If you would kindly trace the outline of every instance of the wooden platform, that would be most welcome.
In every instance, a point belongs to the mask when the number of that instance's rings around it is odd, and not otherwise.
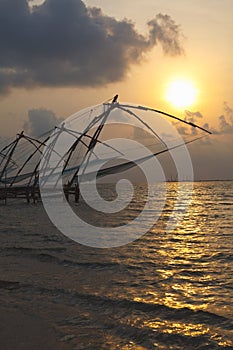
[[[17,199],[18,198],[25,198],[28,204],[29,203],[33,203],[35,204],[36,202],[41,200],[40,190],[39,187],[17,186],[13,186],[15,187],[0,187],[0,200],[3,200],[7,205],[7,199],[13,198]],[[77,186],[68,188],[66,185],[63,190],[67,201],[69,201],[71,194],[74,198],[74,201],[77,203],[79,200],[79,189]]]
[[[8,198],[25,198],[28,203],[29,203],[32,201],[34,204],[39,198],[40,200],[40,193],[39,188],[34,187],[22,186],[18,187],[14,186],[16,187],[11,187],[1,188],[0,186],[0,200],[4,200],[6,203]]]

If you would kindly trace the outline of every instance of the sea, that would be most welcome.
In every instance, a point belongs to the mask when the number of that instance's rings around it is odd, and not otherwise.
[[[59,231],[49,219],[41,203],[27,205],[23,200],[11,199],[6,206],[0,202],[0,307],[7,315],[4,320],[5,330],[0,332],[0,337],[4,343],[3,349],[46,349],[125,350],[131,349],[140,350],[152,349],[165,350],[198,350],[233,349],[233,181],[228,181],[194,182],[191,201],[180,223],[171,230],[167,230],[166,225],[170,212],[178,210],[172,204],[177,194],[177,183],[167,183],[167,202],[158,220],[143,236],[132,242],[120,247],[106,248],[87,247],[73,241]],[[132,217],[133,213],[141,210],[141,203],[136,196],[132,207],[128,207],[124,216]],[[26,322],[27,332],[20,332],[26,318],[31,320]],[[82,201],[73,207],[82,210]],[[19,318],[19,322],[12,321],[11,314]],[[47,339],[42,348],[40,344],[43,338]],[[53,345],[49,345],[50,338],[55,338]],[[17,347],[12,343],[15,336],[17,340]],[[137,189],[143,193],[143,186]],[[43,326],[33,326],[37,322]],[[11,329],[7,334],[6,326]],[[181,188],[187,184],[180,183]],[[152,207],[149,215],[153,215]]]

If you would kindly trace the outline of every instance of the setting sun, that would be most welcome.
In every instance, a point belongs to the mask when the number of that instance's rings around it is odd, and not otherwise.
[[[179,108],[185,108],[193,104],[195,100],[196,96],[196,90],[195,88],[191,82],[187,80],[176,80],[169,84],[167,91],[166,97],[168,101],[176,107]]]

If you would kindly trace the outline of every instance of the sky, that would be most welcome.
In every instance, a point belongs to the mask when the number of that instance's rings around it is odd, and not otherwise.
[[[33,0],[0,0],[0,119],[1,123],[0,138],[11,137],[22,130],[35,136],[55,124],[81,109],[107,100],[118,93],[120,101],[140,104],[165,111],[183,118],[190,118],[199,124],[207,126],[214,133],[211,137],[191,145],[190,150],[196,179],[233,179],[233,0],[192,0],[120,0],[116,1],[104,0]],[[182,79],[191,83],[196,94],[194,101],[187,107],[177,107],[167,100],[167,91],[171,83]]]

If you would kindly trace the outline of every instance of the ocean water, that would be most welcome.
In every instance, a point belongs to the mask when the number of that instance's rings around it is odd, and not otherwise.
[[[167,202],[159,220],[144,236],[132,243],[118,248],[100,249],[82,246],[59,233],[49,220],[40,202],[34,206],[15,201],[5,206],[0,203],[0,229],[1,233],[0,262],[1,273],[0,288],[0,306],[5,305],[9,312],[16,309],[31,317],[37,317],[52,329],[58,342],[57,349],[123,349],[143,350],[148,349],[197,350],[233,349],[233,182],[194,182],[193,198],[182,221],[175,230],[167,232],[166,223],[174,206],[177,188],[175,183],[167,183]],[[139,186],[138,191],[139,195],[135,197],[132,205],[121,215],[127,220],[136,212],[141,210],[144,189]],[[87,209],[81,203],[76,206],[85,216]],[[36,345],[31,338],[31,344],[36,350]],[[113,220],[115,225],[116,215]]]

